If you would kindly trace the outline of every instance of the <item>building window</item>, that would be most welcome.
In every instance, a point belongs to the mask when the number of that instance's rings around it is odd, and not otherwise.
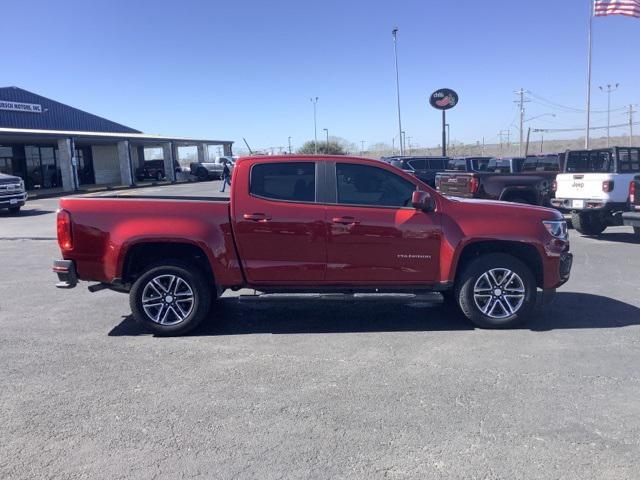
[[[25,181],[27,189],[56,188],[61,186],[61,174],[57,164],[56,149],[51,146],[25,146],[26,177]]]
[[[8,146],[0,146],[0,173],[11,175],[13,174],[13,151],[12,147]]]

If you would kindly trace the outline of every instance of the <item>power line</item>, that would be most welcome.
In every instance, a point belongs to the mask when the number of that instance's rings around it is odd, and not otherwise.
[[[579,131],[583,131],[585,127],[578,127],[574,128],[554,129],[532,129],[533,132],[564,132]],[[613,128],[628,127],[631,125],[640,125],[640,122],[633,122],[627,123],[612,125],[608,128]],[[598,127],[590,127],[590,130],[605,130],[609,127],[605,126]]]

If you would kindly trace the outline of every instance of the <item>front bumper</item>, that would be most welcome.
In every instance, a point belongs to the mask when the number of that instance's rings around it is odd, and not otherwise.
[[[559,276],[563,283],[569,280],[573,261],[573,254],[569,252],[566,252],[561,255],[559,265]]]
[[[58,288],[73,288],[77,285],[78,281],[77,275],[74,262],[70,260],[55,260],[53,264],[53,271],[57,274],[59,281],[55,286]]]
[[[0,196],[0,208],[5,209],[3,208],[8,208],[19,207],[24,206],[27,199],[27,192],[22,192],[18,194],[4,195]]]

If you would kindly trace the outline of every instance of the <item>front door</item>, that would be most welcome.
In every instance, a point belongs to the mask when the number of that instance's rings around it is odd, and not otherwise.
[[[316,193],[318,181],[316,162],[308,160],[292,160],[291,162],[269,161],[255,163],[249,172],[242,171],[247,177],[234,179],[234,185],[247,184],[250,192],[233,192],[232,214],[239,253],[248,282],[254,285],[264,285],[273,284],[294,286],[321,282],[324,278],[326,262],[326,239],[325,206],[316,202]]]
[[[327,220],[329,235],[327,246],[327,265],[326,282],[336,284],[384,285],[411,284],[425,285],[435,282],[438,276],[441,229],[438,212],[426,212],[412,208],[411,203],[412,192],[417,189],[415,184],[386,168],[345,162],[335,164],[335,176],[337,196],[336,204],[327,207]]]

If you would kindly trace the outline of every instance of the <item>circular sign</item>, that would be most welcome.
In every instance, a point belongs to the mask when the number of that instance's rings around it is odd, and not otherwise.
[[[450,89],[444,88],[438,90],[431,94],[429,102],[432,107],[441,110],[447,110],[452,108],[458,104],[459,98],[457,93]]]

